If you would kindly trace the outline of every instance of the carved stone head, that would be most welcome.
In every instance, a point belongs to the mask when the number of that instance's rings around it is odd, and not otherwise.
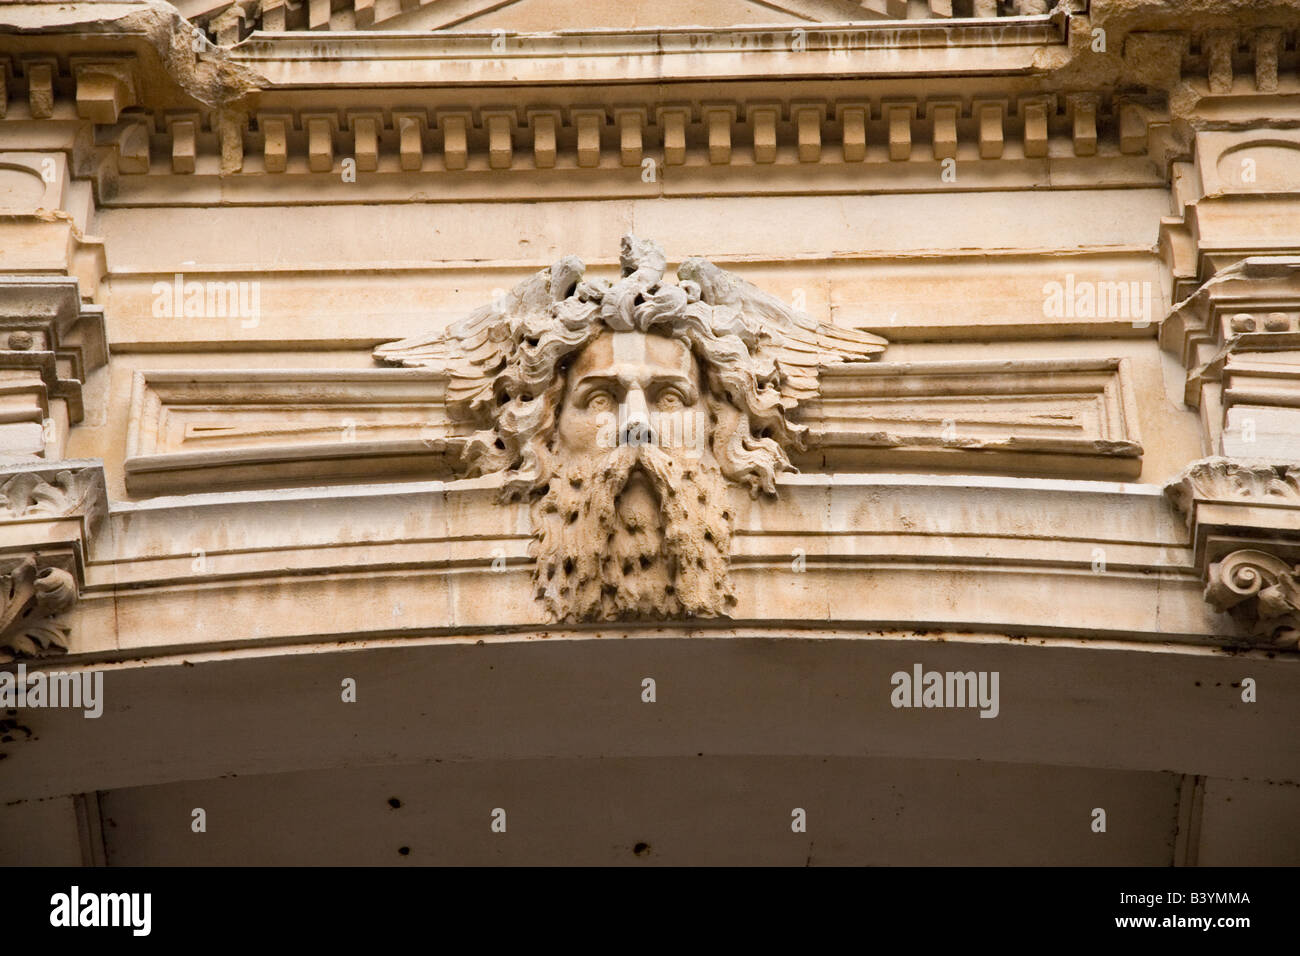
[[[384,363],[447,369],[449,408],[480,426],[463,448],[467,474],[503,474],[505,497],[531,502],[535,592],[555,620],[578,621],[727,615],[735,600],[728,570],[732,525],[728,486],[775,495],[777,474],[791,468],[788,452],[802,445],[804,429],[791,418],[800,401],[816,394],[819,367],[837,362],[866,360],[885,346],[877,337],[823,326],[703,259],[688,259],[678,271],[679,284],[663,282],[666,259],[658,245],[629,235],[623,238],[618,282],[584,281],[582,263],[569,256],[517,286],[504,300],[479,310],[441,334],[384,345],[374,353]]]

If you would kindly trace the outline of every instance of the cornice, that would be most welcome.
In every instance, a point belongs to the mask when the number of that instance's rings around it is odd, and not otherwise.
[[[148,75],[140,85],[125,76],[99,66],[91,78],[101,100],[130,102],[141,89],[150,109],[161,99],[197,101],[215,109],[254,106],[259,90],[379,88],[414,86],[477,89],[542,83],[586,87],[643,82],[666,83],[771,78],[948,78],[1019,74],[1041,76],[1044,90],[1171,92],[1181,84],[1192,111],[1219,112],[1257,93],[1286,93],[1294,84],[1294,37],[1300,25],[1300,5],[1293,0],[1243,10],[1241,0],[1225,0],[1170,17],[1168,9],[1135,0],[1060,3],[1050,14],[779,25],[586,30],[545,33],[433,31],[258,32],[233,47],[215,46],[167,4],[125,0],[119,3],[15,3],[0,11],[0,29],[16,30],[7,75],[23,85],[24,61],[45,59],[60,80],[76,73],[76,61],[118,53],[139,58]],[[251,3],[237,8],[253,15],[270,4]],[[1204,123],[1232,122],[1228,116],[1202,116]],[[1032,1],[1015,7],[1030,10],[1049,5]]]
[[[51,397],[67,399],[71,422],[76,423],[83,419],[82,387],[89,373],[107,364],[108,356],[103,307],[83,303],[78,280],[72,277],[33,275],[0,275],[0,369],[33,369],[38,371]]]
[[[196,112],[181,129],[143,117],[123,119],[139,131],[120,134],[142,146],[100,199],[107,204],[145,202],[154,179],[168,180],[175,201],[193,201],[204,183],[222,180],[222,202],[254,202],[265,173],[291,182],[313,177],[307,194],[277,193],[278,201],[352,201],[365,189],[370,200],[409,196],[409,174],[445,174],[456,181],[455,199],[494,198],[502,188],[549,193],[571,187],[580,196],[635,195],[685,187],[688,192],[789,191],[793,186],[773,171],[814,167],[851,170],[851,181],[823,183],[831,191],[959,188],[980,184],[1039,189],[1045,181],[1076,186],[1096,185],[1095,163],[1109,164],[1108,184],[1157,185],[1162,179],[1149,151],[1164,129],[1160,104],[1134,97],[1090,97],[1085,107],[1077,98],[1018,91],[972,98],[844,95],[842,87],[789,84],[784,95],[765,88],[680,90],[665,103],[659,89],[628,88],[584,100],[564,91],[540,91],[540,98],[494,108],[434,91],[368,101],[350,95],[356,107],[264,99],[270,106],[249,116]]]
[[[475,178],[490,173],[483,198],[491,199],[504,187],[553,195],[570,184],[580,195],[637,195],[665,188],[715,194],[737,188],[765,193],[816,188],[816,183],[793,184],[772,170],[818,168],[854,171],[842,185],[827,179],[829,191],[1043,187],[1044,182],[1076,188],[1099,184],[1096,163],[1106,163],[1105,184],[1156,185],[1162,182],[1168,120],[1159,98],[1129,95],[1042,93],[1029,78],[1003,75],[973,88],[967,79],[918,96],[902,81],[882,81],[868,90],[847,81],[755,82],[678,86],[632,85],[594,90],[526,86],[507,91],[437,89],[267,90],[255,110],[206,109],[174,110],[123,109],[111,125],[96,125],[93,148],[77,136],[82,104],[56,99],[47,122],[81,153],[80,173],[95,178],[101,204],[201,202],[205,183],[221,190],[221,202],[257,202],[258,184],[268,175],[307,184],[303,194],[277,191],[277,201],[355,201],[363,191],[368,201],[399,201],[411,193],[404,176],[433,173],[458,177],[455,200],[474,198]],[[0,145],[20,146],[31,114],[21,103],[0,124]]]
[[[317,36],[326,31],[334,34],[365,30],[372,32],[376,23],[405,26],[402,15],[431,5],[431,0],[345,0],[341,3],[303,2],[276,0],[234,4],[227,0],[182,0],[182,7],[191,21],[201,26],[213,41],[226,47],[256,32],[309,31]],[[1011,0],[1007,4],[991,0],[965,0],[963,11],[962,0],[929,0],[926,9],[912,11],[906,0],[861,0],[862,14],[855,26],[878,25],[898,26],[985,25],[1012,19],[1041,17],[1050,11],[1060,18],[1068,10],[1087,10],[1087,0]],[[501,5],[498,0],[460,3],[440,17],[434,9],[434,20],[408,25],[424,31],[451,29]],[[800,25],[808,29],[821,27],[824,21],[811,20]]]
[[[648,157],[668,167],[707,152],[707,167],[819,162],[839,150],[847,163],[873,162],[873,142],[895,163],[927,153],[968,163],[1062,155],[1057,141],[1068,138],[1073,156],[1146,159],[1160,180],[1172,160],[1187,156],[1190,127],[1258,123],[1281,112],[1300,90],[1292,51],[1300,13],[1292,3],[1275,4],[1231,26],[1210,7],[1173,19],[1138,3],[1062,4],[1049,15],[746,27],[571,31],[549,34],[462,32],[261,32],[230,48],[211,46],[168,7],[127,2],[119,4],[69,4],[63,20],[55,23],[48,4],[16,3],[11,22],[33,21],[5,65],[10,119],[92,123],[98,159],[83,163],[101,183],[101,200],[112,200],[114,180],[146,173],[227,177],[244,172],[340,172],[344,159],[355,158],[359,172],[493,170],[603,168],[615,149],[624,167]],[[707,112],[717,106],[734,112],[732,123],[719,125]],[[583,135],[597,145],[569,161]],[[684,144],[657,158],[652,150],[669,140]],[[799,106],[815,108],[821,120],[803,123]],[[1120,169],[1121,185],[1147,180]],[[139,201],[167,202],[165,194],[150,193]],[[273,125],[269,149],[263,120]]]
[[[1235,639],[1203,604],[1181,523],[1154,486],[1016,478],[882,474],[782,476],[779,503],[754,502],[742,489],[728,495],[737,519],[731,561],[741,601],[728,623],[785,620],[792,626],[837,621],[868,629],[884,626],[878,589],[900,596],[889,603],[889,621],[962,630],[994,627],[1006,633],[1057,634],[1071,639],[1220,645]],[[504,630],[546,626],[531,593],[527,506],[499,504],[500,484],[495,478],[194,495],[115,505],[97,540],[89,583],[78,611],[80,628],[98,638],[74,648],[81,657],[130,656],[185,642],[192,649],[293,642],[302,630],[302,603],[328,602],[337,609],[331,633],[349,639],[389,634],[450,635],[490,625]],[[935,592],[973,597],[934,602]]]
[[[429,34],[357,32],[331,33],[327,39],[310,33],[256,34],[228,50],[232,61],[251,66],[277,86],[354,82],[375,62],[383,62],[386,72],[363,79],[369,86],[397,86],[423,79],[452,85],[515,84],[533,78],[597,85],[611,78],[620,81],[660,80],[666,82],[765,76],[777,72],[790,78],[852,75],[877,77],[999,72],[1016,63],[1027,70],[1035,48],[1064,44],[1066,35],[1062,19],[1035,17],[996,21],[847,23],[716,28],[568,31],[553,33],[458,32]],[[919,54],[941,49],[957,57],[938,66]]]
[[[249,173],[288,176],[353,173],[501,173],[610,169],[685,166],[695,179],[705,170],[859,163],[889,188],[923,188],[945,159],[963,162],[967,184],[999,181],[1030,188],[1071,175],[1030,161],[1088,158],[1109,163],[1107,175],[1082,174],[1096,183],[1135,185],[1162,181],[1172,160],[1187,156],[1190,126],[1259,122],[1262,93],[1274,119],[1300,91],[1292,53],[1298,12],[1283,6],[1230,28],[1206,13],[1182,23],[1124,16],[1125,4],[1099,4],[1094,17],[1110,46],[1093,51],[1088,10],[1076,2],[1039,16],[809,24],[805,27],[678,28],[525,34],[470,32],[260,32],[232,48],[213,47],[164,4],[63,4],[16,4],[0,17],[24,28],[2,70],[0,142],[21,143],[33,119],[58,127],[81,154],[77,174],[96,178],[100,202],[111,203],[120,190],[147,204],[183,201],[204,178],[215,181]],[[365,198],[382,202],[411,192],[395,181]],[[138,176],[195,177],[141,190]],[[935,170],[889,181],[928,160]],[[691,191],[707,193],[726,186],[704,179]],[[770,192],[760,179],[743,186]],[[241,186],[222,200],[240,202]],[[530,196],[551,184],[524,187]]]
[[[1160,328],[1161,347],[1179,357],[1187,371],[1184,402],[1198,408],[1206,384],[1222,381],[1226,362],[1235,353],[1269,353],[1295,350],[1300,343],[1300,256],[1254,256],[1243,259],[1218,273],[1186,299],[1176,305]]]

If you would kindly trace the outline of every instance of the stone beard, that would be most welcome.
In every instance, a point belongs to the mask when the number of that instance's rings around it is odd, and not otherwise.
[[[700,462],[685,464],[654,445],[618,447],[601,457],[571,463],[552,478],[545,494],[532,505],[535,594],[557,620],[567,621],[716,615],[733,607],[736,599],[729,580],[730,516],[725,506],[726,484],[716,464]]]
[[[683,343],[656,335],[604,332],[579,353],[566,373],[566,393],[557,419],[555,464],[544,492],[532,505],[535,594],[557,621],[576,621],[713,616],[727,613],[736,603],[729,575],[731,516],[727,502],[727,482],[708,448],[683,440],[689,430],[670,426],[691,415],[712,415],[695,358]]]
[[[502,474],[501,501],[531,503],[534,595],[554,620],[568,622],[729,617],[737,604],[729,573],[732,526],[731,494],[777,495],[777,475],[792,468],[788,450],[802,448],[807,429],[787,416],[817,394],[823,366],[867,361],[887,344],[876,336],[819,323],[738,277],[698,257],[681,262],[676,286],[662,281],[667,261],[659,245],[628,234],[621,241],[619,280],[584,279],[584,263],[569,255],[445,330],[380,346],[374,356],[385,364],[446,370],[448,407],[453,416],[478,428],[464,438],[462,458],[467,476]]]

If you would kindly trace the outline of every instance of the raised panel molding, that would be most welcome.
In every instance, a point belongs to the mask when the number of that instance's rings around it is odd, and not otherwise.
[[[886,363],[824,370],[822,397],[810,403],[807,417],[813,449],[825,453],[827,462],[841,468],[885,464],[910,467],[945,467],[969,471],[998,471],[1016,474],[1058,474],[1071,477],[1134,478],[1140,473],[1142,449],[1127,359],[1108,359]]]
[[[446,376],[422,369],[290,370],[149,370],[135,373],[125,460],[126,486],[133,493],[284,484],[342,478],[377,481],[395,475],[449,480],[460,476],[460,449],[475,427],[450,415],[445,405]],[[808,403],[802,419],[809,429],[807,449],[794,459],[805,470],[862,466],[935,467],[974,472],[1075,477],[1134,478],[1140,473],[1142,452],[1127,359],[1050,360],[900,363],[823,369],[824,395]]]
[[[448,419],[444,403],[446,376],[422,369],[305,370],[206,370],[137,372],[133,384],[125,465],[127,487],[134,493],[201,487],[288,483],[309,479],[382,477],[387,475],[446,473],[448,453],[460,451],[452,441],[471,431],[468,427],[457,429]]]

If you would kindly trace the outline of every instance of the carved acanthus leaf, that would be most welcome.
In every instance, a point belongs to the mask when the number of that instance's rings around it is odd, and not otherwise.
[[[0,483],[0,518],[64,517],[80,510],[92,512],[100,507],[97,492],[102,482],[102,475],[92,470],[65,470],[57,472],[52,481],[35,472],[20,472]]]
[[[27,555],[0,578],[0,647],[20,656],[35,656],[68,649],[70,629],[55,618],[75,605],[78,596],[76,580],[67,571],[56,567],[39,567],[35,556]]]
[[[1224,500],[1300,504],[1300,463],[1274,463],[1250,462],[1218,457],[1196,461],[1165,488],[1166,493],[1179,511],[1190,519],[1194,500]]]

